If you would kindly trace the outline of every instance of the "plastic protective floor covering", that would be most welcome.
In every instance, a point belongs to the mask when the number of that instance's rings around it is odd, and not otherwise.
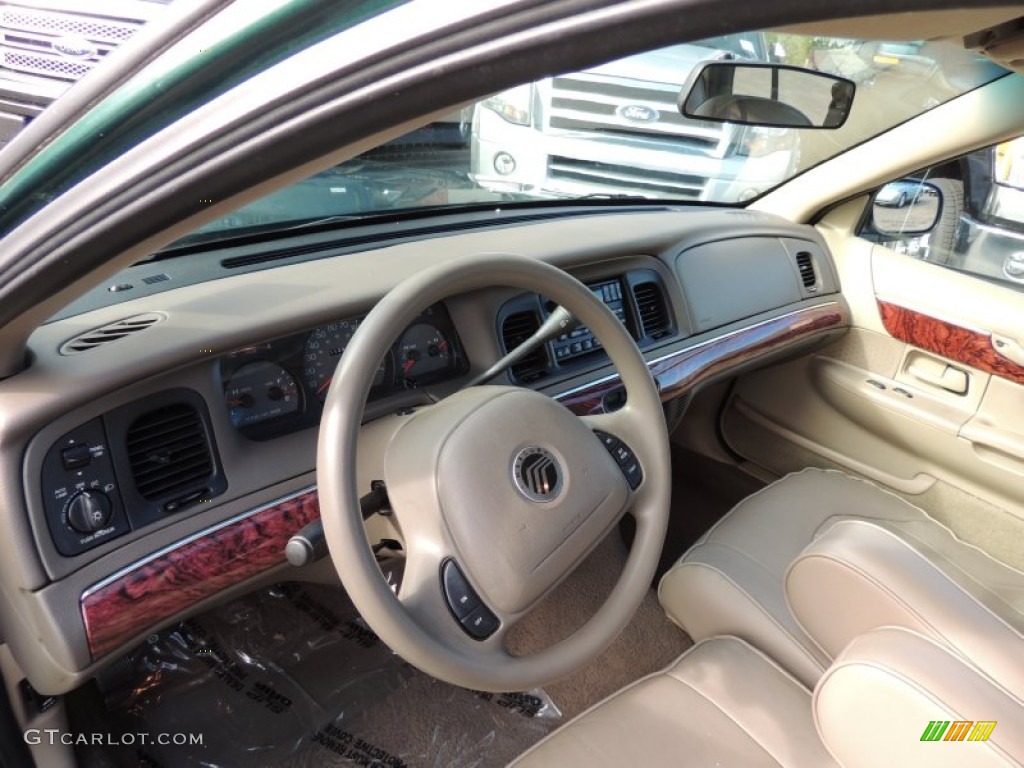
[[[116,734],[149,734],[148,743],[113,746],[105,757],[116,765],[173,768],[180,766],[454,766],[502,766],[563,722],[562,715],[543,691],[514,694],[485,694],[444,684],[414,669],[394,654],[367,628],[341,590],[312,584],[285,583],[250,595],[154,635],[119,666],[118,682],[105,685],[105,729]],[[160,734],[185,744],[153,744]],[[187,743],[198,736],[202,744]]]

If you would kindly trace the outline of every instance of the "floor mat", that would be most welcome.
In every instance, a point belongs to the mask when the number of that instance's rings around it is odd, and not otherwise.
[[[118,734],[149,734],[150,741],[169,734],[167,741],[201,736],[202,744],[130,744],[109,748],[108,756],[115,766],[331,766],[336,765],[465,767],[503,765],[563,722],[561,714],[542,690],[518,694],[485,694],[447,685],[419,672],[396,656],[365,626],[341,590],[315,585],[287,583],[253,594],[155,635],[120,665],[121,685],[109,685],[103,697],[107,714],[105,730]]]
[[[630,682],[666,666],[691,645],[690,639],[667,620],[651,590],[628,626],[602,655],[577,672],[540,690],[516,694],[482,694],[442,683],[416,670],[391,652],[362,621],[340,587],[287,583],[250,594],[148,638],[146,643],[102,675],[98,686],[86,686],[68,698],[76,732],[88,733],[133,734],[201,735],[203,744],[125,743],[78,750],[81,763],[92,768],[207,766],[421,766],[462,768],[505,765],[568,719]],[[555,644],[588,620],[617,582],[628,551],[615,531],[539,606],[515,628],[508,644],[512,653],[526,653]]]

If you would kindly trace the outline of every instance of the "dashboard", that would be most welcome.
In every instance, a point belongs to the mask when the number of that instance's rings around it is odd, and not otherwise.
[[[224,403],[231,425],[248,438],[259,440],[270,439],[317,424],[338,362],[365,315],[336,320],[300,333],[244,347],[220,358],[219,373],[223,383]],[[427,309],[401,333],[380,364],[370,395],[371,401],[396,395],[422,386],[450,380],[465,374],[470,367],[444,304],[437,304]]]
[[[30,617],[21,624],[7,620],[13,645],[46,639],[47,653],[18,654],[37,666],[26,670],[38,691],[62,693],[154,630],[264,579],[302,577],[289,571],[282,552],[289,537],[319,516],[316,487],[317,428],[334,371],[353,335],[375,302],[404,278],[442,260],[501,250],[546,261],[577,276],[624,324],[646,358],[669,414],[680,415],[690,395],[705,384],[808,351],[845,333],[849,318],[826,246],[814,230],[760,213],[690,209],[547,217],[534,223],[454,228],[399,243],[391,239],[355,252],[334,234],[300,236],[318,258],[277,263],[261,254],[262,267],[233,271],[238,252],[224,253],[218,278],[190,282],[187,263],[142,264],[127,281],[161,289],[58,318],[38,329],[30,341],[35,363],[15,380],[26,395],[24,413],[4,429],[20,442],[20,476],[5,477],[3,515],[17,555],[1,566],[21,588],[21,605],[4,596],[4,614]],[[497,284],[492,289],[451,296],[425,309],[398,334],[379,366],[363,421],[439,401],[464,385],[532,334],[555,307],[546,297]],[[599,341],[584,326],[550,341],[494,381],[544,392],[581,416],[620,408],[624,395]],[[370,539],[402,539],[393,519],[376,516],[368,522]],[[367,491],[377,475],[373,459],[360,453],[357,476]]]

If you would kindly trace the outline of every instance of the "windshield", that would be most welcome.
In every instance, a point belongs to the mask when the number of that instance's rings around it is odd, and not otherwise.
[[[807,169],[917,115],[1005,73],[988,60],[947,42],[884,42],[756,32],[726,36],[654,50],[502,91],[342,164],[282,190],[210,223],[171,248],[254,231],[292,227],[336,217],[363,217],[429,207],[443,209],[482,203],[521,204],[557,200],[639,199],[743,205]],[[846,78],[857,86],[848,118],[838,129],[822,129],[745,126],[683,117],[677,107],[680,91],[697,65],[710,59],[788,64]]]

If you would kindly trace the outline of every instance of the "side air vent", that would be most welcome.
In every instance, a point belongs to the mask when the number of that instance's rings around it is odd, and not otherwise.
[[[817,280],[816,274],[814,268],[812,254],[806,251],[801,251],[796,254],[796,262],[800,275],[801,281],[805,289],[811,291],[816,290]]]
[[[118,341],[152,326],[164,319],[164,315],[157,313],[147,313],[133,316],[105,326],[91,330],[64,343],[59,350],[60,355],[69,356],[92,350],[102,345]]]
[[[126,436],[128,459],[137,491],[144,498],[150,501],[172,499],[171,504],[180,503],[196,494],[203,495],[208,492],[215,473],[215,467],[205,426],[199,413],[193,406],[185,403],[174,403],[150,411],[136,418],[129,427]]]
[[[517,347],[529,338],[539,329],[540,325],[538,314],[532,310],[512,313],[503,320],[501,334],[505,353],[509,352]],[[546,375],[546,359],[544,347],[541,346],[526,358],[511,367],[511,372],[516,379],[522,382],[536,381]]]
[[[652,339],[658,339],[671,334],[672,324],[662,292],[657,284],[653,282],[645,282],[634,286],[633,291],[637,306],[643,336]]]

